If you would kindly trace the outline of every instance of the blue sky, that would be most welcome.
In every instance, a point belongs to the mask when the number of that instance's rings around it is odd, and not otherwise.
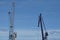
[[[14,20],[14,25],[16,26],[14,28],[15,28],[15,30],[21,30],[22,31],[22,30],[38,30],[37,23],[38,22],[38,17],[41,12],[44,20],[44,19],[45,25],[47,27],[47,30],[54,30],[54,29],[59,30],[60,29],[60,0],[15,0],[15,20]],[[12,8],[11,2],[12,2],[12,0],[0,0],[0,31],[3,31],[4,32],[4,30],[1,29],[6,29],[6,30],[9,30],[9,16],[8,16],[8,11],[11,11],[11,8]],[[2,37],[2,36],[1,36]],[[23,38],[23,37],[22,37]],[[23,39],[22,40],[23,40]]]

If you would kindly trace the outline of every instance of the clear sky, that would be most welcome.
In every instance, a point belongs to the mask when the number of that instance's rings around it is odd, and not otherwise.
[[[56,30],[59,30],[60,29],[60,0],[15,0],[15,20],[14,20],[14,25],[15,27],[14,28],[16,31],[18,31],[18,34],[19,34],[19,30],[23,31],[23,32],[25,32],[25,33],[28,32],[27,30],[30,30],[31,31],[31,30],[34,30],[34,31],[39,29],[37,29],[38,27],[37,27],[38,17],[41,12],[44,20],[44,19],[45,25],[47,27],[47,30],[55,30],[56,29]],[[0,0],[0,31],[2,31],[2,32],[5,33],[5,32],[3,32],[4,30],[1,29],[6,29],[6,30],[9,30],[9,16],[8,16],[8,12],[11,11],[12,5],[11,3],[12,3],[12,0]],[[0,39],[3,39],[4,40],[3,38],[4,38],[4,36],[0,36]],[[21,40],[24,40],[23,38],[25,38],[24,35]],[[17,39],[20,40],[20,38]],[[1,37],[3,37],[3,38],[1,38]],[[8,39],[8,37],[6,37]],[[32,37],[32,38],[34,38]],[[25,31],[24,30],[25,30]],[[38,32],[37,33],[38,33]],[[29,36],[30,37],[30,36]],[[37,37],[37,36],[36,36]],[[26,37],[27,38],[27,37]],[[28,40],[28,39],[27,39]],[[32,40],[32,39],[31,39]],[[35,39],[34,39],[35,40]],[[58,39],[59,40],[59,39]]]

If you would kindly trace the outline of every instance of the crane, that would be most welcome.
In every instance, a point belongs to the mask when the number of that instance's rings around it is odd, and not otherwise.
[[[9,33],[9,40],[15,40],[16,36],[16,32],[14,32],[14,10],[15,4],[14,0],[12,0],[12,11],[10,12],[11,11],[8,12],[10,21]]]
[[[42,27],[41,28],[42,40],[47,40],[48,33],[45,26],[42,16],[42,14],[40,12],[38,23],[38,27]],[[45,28],[45,32],[44,34],[44,30]],[[44,28],[44,29],[43,30],[43,28]]]

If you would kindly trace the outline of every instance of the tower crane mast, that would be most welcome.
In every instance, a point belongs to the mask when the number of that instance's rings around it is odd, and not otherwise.
[[[15,4],[14,0],[12,0],[12,11],[11,12],[9,11],[8,13],[10,18],[10,22],[9,33],[9,40],[15,40],[16,36],[16,32],[14,32],[14,10]]]

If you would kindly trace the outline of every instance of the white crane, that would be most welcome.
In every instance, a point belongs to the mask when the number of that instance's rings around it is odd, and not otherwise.
[[[16,32],[14,32],[14,10],[15,4],[14,0],[12,0],[12,11],[10,12],[11,11],[8,12],[10,19],[10,24],[9,35],[9,40],[15,40],[16,36]]]

